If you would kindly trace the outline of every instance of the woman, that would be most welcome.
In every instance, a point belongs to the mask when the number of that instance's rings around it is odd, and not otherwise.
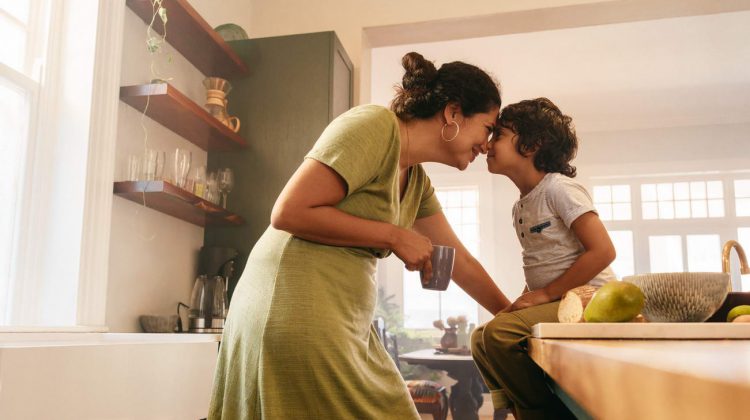
[[[255,246],[233,296],[220,351],[209,418],[278,419],[419,419],[402,379],[371,326],[377,291],[375,279],[376,259],[395,253],[410,270],[423,270],[431,276],[430,257],[433,243],[457,248],[453,280],[493,314],[510,304],[481,266],[460,243],[442,213],[432,187],[420,163],[439,162],[462,170],[481,153],[485,153],[488,136],[492,135],[501,102],[497,86],[487,74],[475,67],[461,62],[447,63],[438,70],[418,53],[409,53],[401,60],[405,70],[402,86],[389,109],[372,105],[356,107],[337,118],[328,126],[279,196],[271,215],[271,225]]]

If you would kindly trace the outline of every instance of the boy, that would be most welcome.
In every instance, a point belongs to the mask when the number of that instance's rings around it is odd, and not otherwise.
[[[528,356],[525,345],[533,325],[540,322],[557,322],[557,308],[561,297],[566,291],[586,283],[597,286],[616,279],[609,265],[615,259],[615,251],[607,232],[597,215],[588,192],[581,184],[573,180],[577,170],[569,162],[574,158],[577,148],[577,139],[569,117],[563,114],[549,99],[540,98],[509,105],[502,111],[498,121],[495,138],[489,144],[487,157],[488,171],[508,176],[520,190],[521,197],[513,207],[513,223],[522,246],[526,285],[525,293],[488,323],[476,329],[472,335],[472,352],[476,363],[491,392],[496,418],[504,418],[510,407],[520,420],[565,418],[573,416],[547,388],[542,371]]]

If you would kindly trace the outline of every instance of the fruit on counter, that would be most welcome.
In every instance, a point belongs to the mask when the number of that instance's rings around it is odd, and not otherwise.
[[[744,315],[750,315],[750,305],[740,305],[735,307],[730,310],[727,316],[727,322],[735,322],[736,318],[740,317]],[[739,322],[747,322],[745,321],[736,321]]]
[[[583,314],[585,322],[629,322],[638,316],[643,308],[645,301],[644,295],[640,288],[634,284],[620,281],[611,281],[604,285],[595,293],[586,307]]]
[[[558,321],[562,323],[573,323],[584,322],[583,314],[585,309],[592,297],[599,288],[588,285],[583,285],[567,291],[562,297],[558,310]]]

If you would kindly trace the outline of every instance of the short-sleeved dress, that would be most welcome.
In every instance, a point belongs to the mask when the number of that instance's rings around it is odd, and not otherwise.
[[[419,419],[401,376],[371,326],[377,294],[375,277],[376,259],[388,256],[389,250],[330,246],[301,239],[286,232],[269,227],[254,247],[233,296],[220,349],[208,419]],[[336,208],[358,217],[411,227],[416,218],[430,216],[441,210],[429,180],[421,166],[411,166],[403,198],[399,201],[399,169],[400,141],[397,118],[387,109],[373,104],[354,108],[335,119],[326,129],[306,157],[321,162],[336,171],[347,183],[347,194]]]

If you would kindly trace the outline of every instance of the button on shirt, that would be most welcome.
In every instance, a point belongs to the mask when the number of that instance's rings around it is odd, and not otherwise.
[[[548,173],[534,189],[515,203],[513,211],[514,226],[523,249],[524,273],[529,290],[536,290],[544,287],[562,275],[577,259],[586,250],[571,229],[572,223],[579,217],[588,212],[596,212],[591,197],[585,187],[573,179],[558,173]],[[610,266],[589,281],[589,285],[600,286],[616,278]]]

